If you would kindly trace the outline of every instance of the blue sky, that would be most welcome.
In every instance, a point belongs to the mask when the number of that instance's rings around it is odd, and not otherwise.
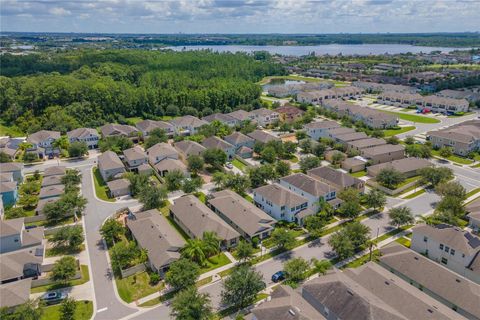
[[[132,33],[322,33],[444,32],[480,31],[480,0],[279,0],[146,0],[0,0],[1,31],[81,32]]]

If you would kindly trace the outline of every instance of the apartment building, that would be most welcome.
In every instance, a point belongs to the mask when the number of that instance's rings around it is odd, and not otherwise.
[[[471,120],[447,128],[435,131],[431,131],[427,133],[427,139],[432,142],[432,145],[437,148],[446,147],[451,147],[454,153],[460,155],[465,156],[472,152],[480,149],[480,120]]]

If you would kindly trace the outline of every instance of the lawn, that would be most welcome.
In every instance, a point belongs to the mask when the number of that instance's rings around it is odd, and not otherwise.
[[[110,198],[108,194],[108,188],[100,173],[99,169],[96,167],[94,167],[93,170],[94,181],[95,191],[97,197],[102,200],[111,202],[115,202],[115,198]]]
[[[67,284],[61,283],[54,283],[37,287],[33,288],[31,288],[31,293],[37,293],[49,291],[67,287],[75,286],[83,284],[89,281],[90,280],[88,266],[86,265],[80,265],[81,269],[82,277],[79,279],[73,280],[66,283]]]
[[[406,127],[401,127],[398,129],[391,129],[383,130],[385,137],[388,137],[404,133],[415,129],[417,127],[413,126],[404,126]]]
[[[361,266],[369,262],[370,260],[370,253],[367,254],[357,259],[350,262],[342,267],[342,269],[347,268],[356,268]],[[372,252],[372,261],[375,261],[380,255],[380,254],[379,250],[375,250],[373,251]]]
[[[219,254],[211,257],[206,260],[206,266],[202,267],[200,271],[200,273],[204,273],[210,271],[228,264],[232,262],[230,260],[223,252]]]
[[[153,286],[149,284],[150,278],[148,272],[142,272],[135,275],[130,276],[122,279],[115,279],[117,287],[118,292],[120,296],[125,302],[129,303],[156,292],[164,288],[164,283],[160,282]]]
[[[361,171],[360,171],[353,173],[348,173],[352,176],[358,178],[362,177],[367,175],[367,171],[365,170]]]
[[[20,130],[20,129],[15,126],[7,126],[2,122],[4,121],[0,121],[0,136],[20,137],[23,137],[27,135]]]
[[[427,123],[431,124],[436,123],[440,123],[440,120],[439,120],[435,118],[428,117],[405,113],[395,112],[380,110],[379,111],[396,115],[400,119],[413,122],[420,123]]]
[[[243,197],[248,201],[252,203],[254,202],[254,199],[252,197],[247,194],[246,193]]]
[[[479,191],[480,193],[480,188],[476,188],[472,190],[466,194],[466,198],[468,198],[478,193]]]
[[[411,241],[403,237],[402,237],[400,238],[399,238],[395,240],[396,242],[401,244],[409,248],[411,244]]]
[[[416,197],[426,192],[425,189],[421,189],[417,191],[408,195],[409,196],[404,197],[404,199],[411,199]]]
[[[196,194],[195,192],[195,196],[203,203],[206,203],[206,195],[202,192],[198,192]]]
[[[57,256],[66,255],[72,255],[77,254],[85,250],[85,245],[83,244],[78,247],[79,248],[72,249],[68,247],[53,247],[46,250],[45,255],[47,257]]]
[[[376,244],[380,243],[380,242],[385,240],[407,229],[412,227],[412,225],[407,225],[390,231],[382,235],[377,238],[373,239],[373,242]]]
[[[76,307],[74,315],[74,320],[88,320],[92,318],[93,312],[93,305],[92,301],[82,300],[76,302]],[[48,306],[43,308],[43,313],[40,320],[60,320],[61,316],[60,309],[62,305],[54,305],[52,306]]]
[[[179,226],[178,225],[168,214],[166,217],[166,218],[168,221],[184,239],[185,240],[191,239],[190,238],[186,232]]]
[[[130,122],[134,125],[136,125],[138,122],[143,121],[143,118],[139,117],[129,117],[125,119]]]
[[[421,177],[419,176],[412,176],[414,177],[410,177],[406,179],[401,183],[397,185],[397,189],[415,181],[420,180]]]
[[[242,171],[245,171],[247,167],[246,165],[239,160],[238,159],[234,159],[231,161],[232,165],[233,165],[237,168]]]
[[[299,161],[299,160],[295,155],[291,155],[293,156],[289,159],[288,160],[293,163],[298,163]]]
[[[439,150],[432,150],[432,155],[446,159],[450,161],[455,162],[459,164],[465,165],[472,164],[474,161],[470,159],[464,157],[456,156],[458,155],[453,155],[449,157],[445,158],[441,156]]]

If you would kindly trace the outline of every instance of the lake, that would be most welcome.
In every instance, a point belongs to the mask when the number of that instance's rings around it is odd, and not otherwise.
[[[392,54],[397,54],[410,52],[413,53],[429,53],[432,51],[448,52],[456,50],[469,50],[470,48],[429,47],[398,44],[365,44],[353,45],[332,44],[328,45],[304,46],[259,46],[237,45],[210,45],[188,46],[182,46],[166,47],[176,51],[189,50],[202,50],[207,49],[219,52],[243,52],[266,51],[275,54],[298,56],[307,55],[314,51],[316,55],[336,55],[340,54],[345,55],[375,55],[387,53]]]

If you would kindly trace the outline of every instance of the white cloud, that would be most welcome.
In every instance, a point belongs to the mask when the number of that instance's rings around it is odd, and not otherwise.
[[[65,9],[60,7],[54,7],[50,9],[49,10],[49,11],[52,15],[57,16],[66,16],[71,15],[71,11]]]

